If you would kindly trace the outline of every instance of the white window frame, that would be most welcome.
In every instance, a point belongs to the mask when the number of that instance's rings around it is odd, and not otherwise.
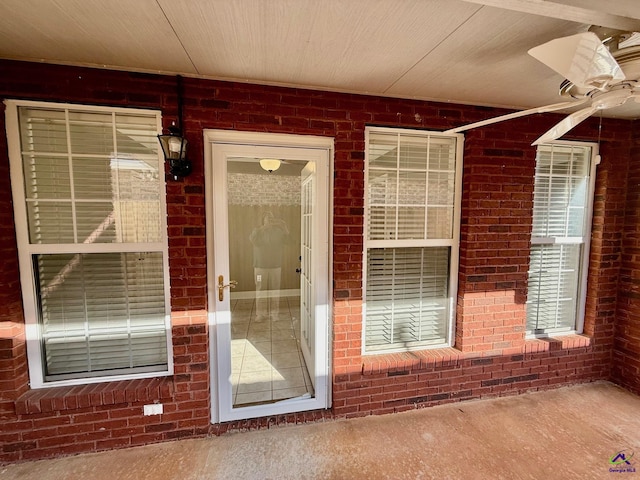
[[[363,281],[362,334],[361,349],[362,355],[382,355],[391,353],[452,347],[455,336],[456,305],[459,267],[460,224],[461,212],[462,184],[464,141],[464,134],[447,134],[437,131],[418,130],[401,128],[380,127],[366,126],[365,130],[364,209],[363,248]],[[368,239],[369,211],[369,140],[372,133],[378,133],[422,137],[432,136],[441,137],[450,137],[456,139],[453,211],[451,239],[370,240]],[[366,300],[367,284],[367,266],[368,250],[375,248],[387,248],[394,249],[407,248],[450,247],[448,290],[449,314],[446,339],[444,343],[395,348],[393,347],[367,350],[366,341],[367,323]]]
[[[593,209],[597,168],[600,162],[599,147],[598,143],[592,142],[569,141],[557,140],[539,146],[559,145],[564,146],[575,146],[591,148],[588,189],[585,208],[582,237],[566,237],[562,238],[550,237],[531,237],[531,245],[552,245],[567,244],[582,245],[581,256],[579,264],[578,292],[576,298],[576,307],[574,329],[558,331],[541,332],[537,333],[528,331],[528,324],[525,328],[527,329],[526,338],[545,338],[575,334],[582,334],[584,327],[584,319],[586,307],[587,284],[588,278],[593,215]]]
[[[162,133],[161,111],[155,110],[19,100],[5,100],[6,112],[6,127],[9,157],[18,256],[25,322],[28,364],[30,379],[30,387],[34,389],[58,386],[67,386],[173,375],[173,358],[171,328],[170,277],[169,278],[166,196],[166,188],[163,169],[164,159],[159,148],[158,154],[160,169],[160,212],[162,237],[159,242],[141,244],[153,247],[153,251],[162,253],[164,274],[165,324],[167,347],[167,369],[160,371],[92,376],[90,371],[86,377],[47,381],[44,376],[44,359],[41,344],[41,335],[38,317],[38,300],[32,258],[33,254],[96,253],[117,253],[140,252],[141,243],[63,244],[32,244],[29,237],[23,169],[18,109],[22,107],[61,109],[68,109],[90,113],[134,114],[156,117],[157,132]]]

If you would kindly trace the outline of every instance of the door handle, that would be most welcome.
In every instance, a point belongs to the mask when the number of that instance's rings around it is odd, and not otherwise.
[[[224,285],[224,279],[222,275],[221,274],[218,278],[218,297],[219,301],[223,301],[224,295],[224,288],[234,288],[237,286],[237,282],[238,281],[230,280],[228,284]]]

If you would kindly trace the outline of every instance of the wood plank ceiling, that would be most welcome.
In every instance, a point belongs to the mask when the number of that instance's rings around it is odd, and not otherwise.
[[[401,0],[1,0],[0,5],[0,58],[95,66],[137,71],[155,72],[327,90],[515,108],[528,108],[558,102],[557,90],[562,78],[527,54],[527,50],[551,39],[584,31],[592,24],[640,32],[640,2],[633,0]],[[629,102],[625,106],[606,111],[607,116],[640,118],[640,104]]]

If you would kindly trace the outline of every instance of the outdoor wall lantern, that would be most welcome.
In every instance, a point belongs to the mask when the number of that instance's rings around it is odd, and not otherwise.
[[[176,125],[174,121],[168,129],[169,133],[157,135],[162,149],[165,161],[169,163],[170,173],[176,181],[180,177],[186,177],[191,173],[192,169],[191,161],[186,158],[188,141],[182,134],[181,128],[182,122],[182,80],[181,76],[177,76],[178,125]]]

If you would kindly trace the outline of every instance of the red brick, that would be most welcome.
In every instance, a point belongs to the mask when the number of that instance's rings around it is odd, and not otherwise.
[[[640,317],[637,281],[640,275],[640,192],[632,188],[640,182],[640,140],[632,122],[603,118],[602,164],[598,167],[585,327],[590,343],[578,338],[551,352],[549,344],[523,340],[535,150],[529,146],[534,133],[544,130],[550,118],[541,115],[466,133],[460,239],[459,285],[456,320],[456,352],[413,352],[409,355],[362,357],[362,275],[364,168],[363,154],[365,121],[414,129],[416,111],[423,115],[423,128],[439,130],[490,115],[490,111],[463,106],[186,78],[185,131],[190,139],[202,138],[202,127],[324,135],[335,138],[333,239],[335,295],[332,324],[335,337],[333,416],[341,417],[380,414],[417,407],[406,400],[433,392],[453,395],[470,389],[474,398],[522,392],[532,388],[606,378],[612,370],[614,380],[635,391],[640,391],[639,366],[640,334],[634,327]],[[80,395],[56,396],[16,404],[22,417],[17,417],[10,404],[29,389],[22,329],[23,318],[12,212],[10,208],[0,211],[0,279],[0,318],[18,326],[0,345],[0,383],[4,402],[0,410],[8,418],[2,427],[7,436],[25,432],[44,442],[57,426],[64,432],[94,428],[72,444],[23,446],[26,459],[155,442],[175,437],[196,435],[209,425],[209,340],[206,330],[189,333],[182,326],[173,328],[176,377],[153,387],[102,389],[96,385]],[[136,76],[123,72],[7,61],[0,61],[4,74],[0,80],[0,90],[10,97],[162,108],[165,127],[176,115],[173,77],[157,75]],[[207,323],[206,248],[204,209],[203,145],[194,139],[194,175],[167,185],[172,311],[173,322],[188,325]],[[0,135],[0,198],[5,206],[11,204],[5,135]],[[486,376],[500,380],[524,371],[540,374],[540,379],[482,388]],[[142,416],[142,405],[160,398],[165,400],[165,420]],[[593,139],[593,121],[588,120],[568,136],[572,138]],[[475,357],[495,359],[486,371],[462,362]],[[417,403],[421,406],[453,401],[444,398]],[[213,426],[213,432],[239,427],[239,421],[230,426]],[[524,362],[509,360],[514,353],[527,355]],[[145,427],[168,429],[145,434]],[[298,421],[296,415],[283,417],[283,422]],[[407,369],[408,375],[386,376]],[[261,419],[247,426],[260,429]],[[396,406],[385,406],[384,401],[398,401]],[[13,451],[0,460],[16,458]],[[38,79],[47,77],[47,90]]]

